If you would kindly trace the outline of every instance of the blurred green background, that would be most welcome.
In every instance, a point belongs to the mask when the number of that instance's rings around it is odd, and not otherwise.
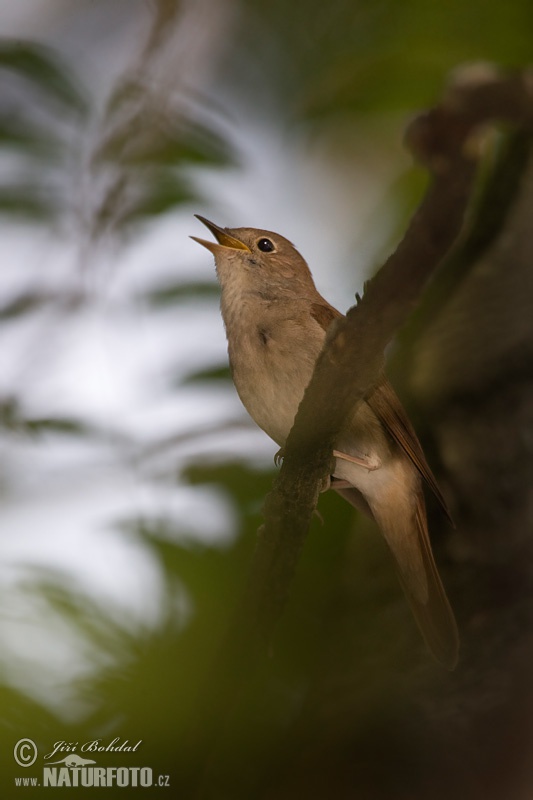
[[[468,0],[431,4],[420,0],[384,1],[170,0],[30,0],[0,8],[0,522],[0,756],[7,799],[19,795],[14,778],[37,775],[54,742],[143,741],[138,754],[98,754],[98,766],[151,766],[155,774],[170,775],[170,796],[192,798],[205,754],[199,743],[211,727],[216,746],[204,781],[205,796],[232,798],[529,798],[532,706],[524,698],[529,651],[520,633],[514,673],[502,670],[483,622],[514,584],[513,619],[523,633],[527,606],[513,574],[486,573],[500,542],[491,538],[491,556],[479,555],[480,537],[460,534],[504,520],[475,521],[485,497],[469,461],[462,474],[442,421],[464,413],[455,391],[452,416],[443,413],[449,371],[432,383],[433,350],[416,354],[408,334],[394,351],[391,374],[415,418],[459,525],[452,534],[435,512],[436,552],[466,635],[464,665],[451,677],[430,661],[399,591],[390,561],[374,530],[336,497],[322,496],[288,605],[266,664],[244,684],[222,731],[201,700],[215,655],[245,582],[264,500],[273,479],[275,446],[246,418],[229,379],[213,264],[187,236],[203,235],[192,215],[198,211],[222,225],[275,229],[292,240],[307,258],[320,290],[343,311],[400,236],[423,191],[426,179],[401,146],[404,127],[415,111],[435,103],[456,66],[482,60],[519,68],[533,59],[533,7],[528,0],[491,4]],[[16,766],[12,747],[24,736],[36,741],[40,756],[31,769]]]

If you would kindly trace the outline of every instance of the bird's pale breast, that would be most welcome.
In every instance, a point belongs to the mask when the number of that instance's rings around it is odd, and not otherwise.
[[[269,313],[255,314],[249,324],[241,320],[226,320],[229,354],[235,386],[245,407],[256,423],[278,444],[283,445],[291,428],[299,405],[311,376],[323,343],[324,333],[318,326],[311,333],[293,318],[288,319],[272,311]]]

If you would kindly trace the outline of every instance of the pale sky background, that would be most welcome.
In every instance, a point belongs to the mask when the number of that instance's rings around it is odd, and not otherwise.
[[[368,229],[389,187],[407,161],[382,161],[379,143],[362,142],[350,162],[328,138],[295,137],[279,119],[268,95],[252,110],[230,86],[216,85],[216,64],[223,26],[231,23],[231,1],[195,0],[189,6],[182,46],[176,46],[176,75],[186,50],[188,87],[216,98],[215,123],[236,148],[242,166],[224,170],[201,170],[190,176],[210,202],[162,217],[128,244],[89,260],[88,269],[81,269],[80,241],[45,229],[1,222],[2,261],[0,301],[5,302],[26,288],[70,287],[90,294],[94,301],[74,313],[60,316],[48,310],[11,321],[0,329],[0,396],[23,395],[27,414],[80,416],[97,426],[109,426],[122,443],[52,436],[45,443],[16,435],[0,439],[1,462],[10,464],[8,473],[0,470],[0,636],[4,657],[1,677],[56,708],[68,701],[70,715],[80,710],[69,682],[97,668],[78,636],[27,591],[28,570],[44,566],[54,570],[117,617],[124,627],[156,624],[162,607],[162,584],[158,566],[147,549],[116,525],[119,520],[164,508],[190,532],[207,541],[225,542],[234,535],[232,509],[215,490],[176,485],[174,476],[192,455],[217,460],[231,453],[259,463],[270,462],[277,447],[252,424],[235,430],[229,423],[247,418],[233,389],[189,385],[168,393],[167,383],[194,370],[225,363],[226,343],[216,300],[203,300],[148,313],[139,297],[143,291],[180,278],[209,279],[214,276],[213,257],[187,237],[206,233],[192,214],[198,212],[225,226],[248,225],[276,230],[291,239],[307,258],[320,291],[342,311],[351,305],[382,241],[373,241]],[[149,21],[146,2],[73,3],[56,0],[20,0],[0,5],[0,34],[35,39],[58,48],[75,63],[79,76],[102,98],[138,51],[141,33]],[[228,421],[228,430],[131,464],[131,440],[149,442],[211,426],[215,421]],[[167,470],[168,484],[153,478]],[[383,219],[383,238],[388,234],[390,220]],[[0,159],[0,178],[9,165]],[[175,602],[185,612],[183,596]],[[185,46],[195,36],[195,48]]]

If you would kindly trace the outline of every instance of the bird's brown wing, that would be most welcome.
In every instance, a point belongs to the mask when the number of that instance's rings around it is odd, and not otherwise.
[[[320,302],[312,302],[310,308],[310,316],[322,327],[324,331],[327,331],[331,323],[336,319],[343,316],[343,315],[332,306],[324,300]]]
[[[375,506],[375,518],[394,559],[397,574],[418,626],[431,652],[448,669],[453,670],[457,663],[459,648],[459,636],[455,618],[437,569],[430,544],[423,493],[420,484],[414,506],[406,513],[405,503],[412,504],[413,497],[406,498],[402,487],[389,486],[393,501],[386,505]]]
[[[438,500],[447,516],[452,521],[451,516],[436,480],[427,462],[419,440],[409,419],[390,383],[383,377],[379,384],[366,396],[366,401],[391,436],[407,455],[416,467]]]
[[[423,450],[412,425],[402,405],[390,383],[383,375],[381,380],[365,399],[367,403],[391,436],[411,460],[435,495],[449,519],[453,523],[449,510],[435,478],[426,460]],[[335,308],[321,298],[321,302],[311,303],[311,316],[326,331],[334,320],[342,316]]]

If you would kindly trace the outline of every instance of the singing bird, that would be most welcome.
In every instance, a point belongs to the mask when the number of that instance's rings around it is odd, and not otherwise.
[[[216,242],[192,237],[214,255],[217,275],[221,288],[221,311],[226,330],[230,366],[237,391],[250,416],[283,449],[331,323],[342,315],[318,293],[306,261],[289,241],[278,233],[252,228],[223,228],[198,215],[196,216],[215,236]],[[457,664],[459,644],[457,626],[433,557],[428,531],[422,481],[430,487],[446,512],[446,505],[412,426],[393,388],[383,374],[379,382],[355,408],[339,435],[334,451],[335,467],[330,486],[350,503],[376,521],[394,558],[399,579],[420,630],[431,652],[449,670]]]

